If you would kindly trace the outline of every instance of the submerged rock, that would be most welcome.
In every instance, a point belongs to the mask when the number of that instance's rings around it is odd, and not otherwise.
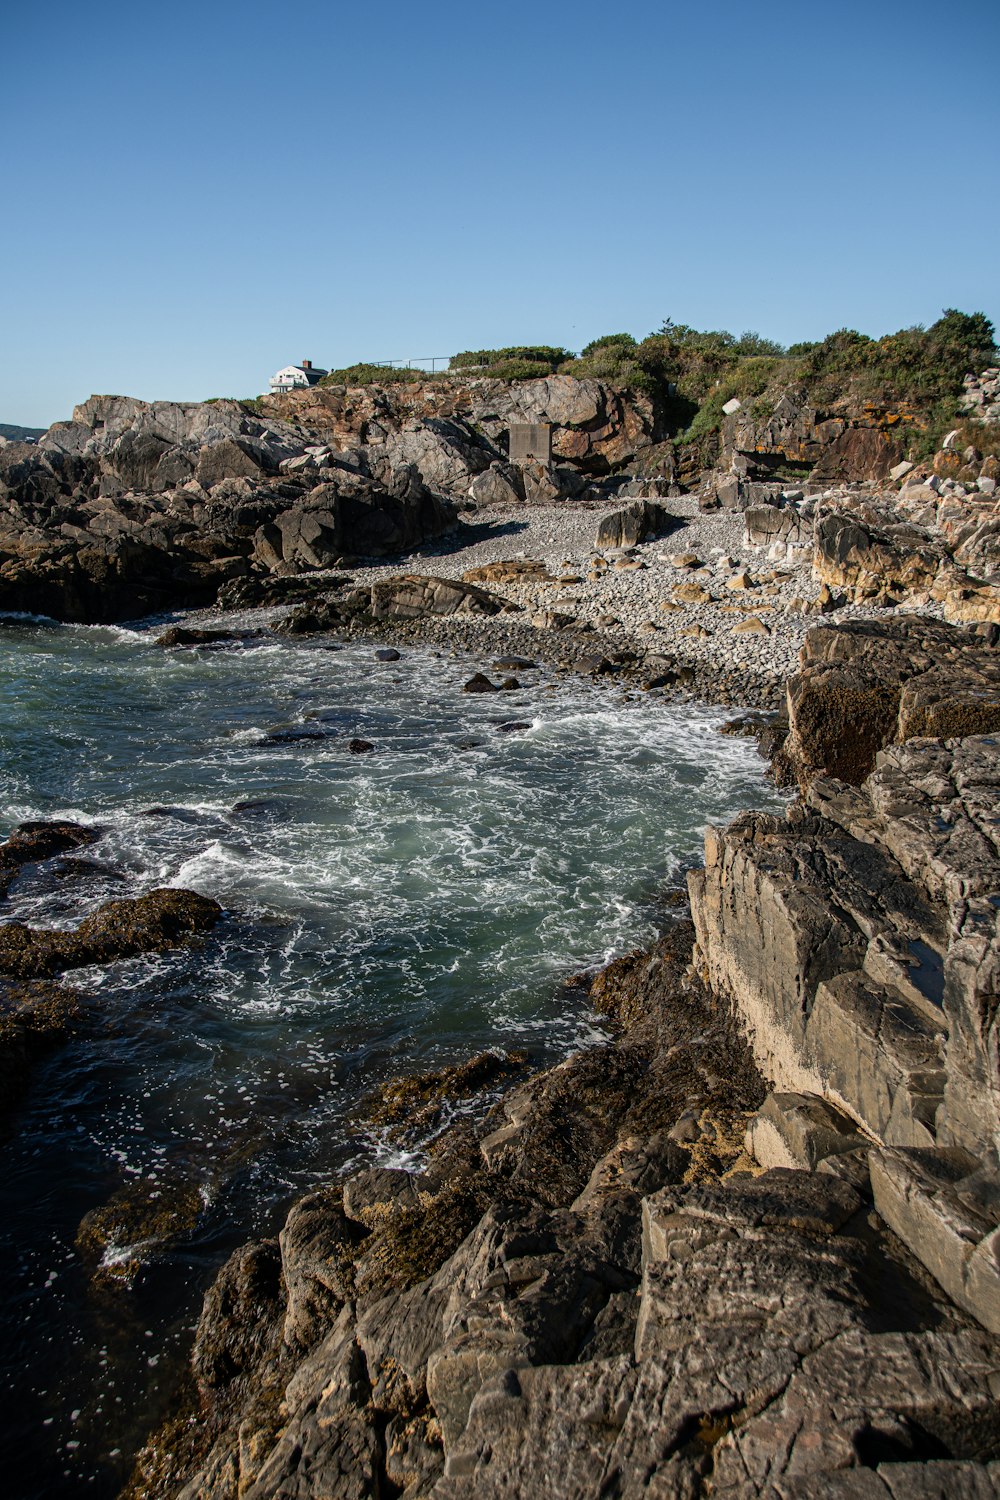
[[[196,1184],[154,1180],[150,1178],[126,1184],[105,1204],[88,1212],[81,1221],[76,1238],[77,1250],[90,1265],[93,1280],[106,1285],[129,1284],[142,1266],[166,1251],[170,1245],[194,1229],[203,1204]]]
[[[35,981],[11,982],[0,980],[0,1128],[4,1127],[6,1114],[18,1104],[28,1085],[31,1068],[40,1060],[67,1040],[82,1012],[81,996],[77,991],[55,984]]]
[[[35,821],[20,824],[0,846],[0,899],[4,896],[10,885],[24,867],[95,843],[100,833],[94,828],[69,822],[51,822]]]

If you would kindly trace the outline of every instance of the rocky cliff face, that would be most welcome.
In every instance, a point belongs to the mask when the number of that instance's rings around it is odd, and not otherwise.
[[[430,490],[411,464],[369,466],[357,454],[341,458],[286,424],[261,422],[232,401],[185,406],[96,396],[75,410],[72,422],[56,424],[37,445],[7,444],[0,452],[0,609],[39,612],[81,622],[126,618],[154,610],[213,601],[221,585],[255,572],[284,574],[332,565],[346,551],[382,556],[407,549],[455,524],[451,503]]]
[[[915,429],[921,428],[917,414],[906,406],[894,411],[870,404],[840,403],[828,410],[817,409],[800,393],[792,390],[783,395],[768,415],[755,415],[752,407],[743,406],[726,416],[722,431],[720,467],[727,471],[765,478],[777,467],[793,468],[815,483],[886,479],[891,468],[903,458],[905,445]]]
[[[846,487],[809,493],[775,483],[749,482],[730,475],[715,481],[712,497],[744,510],[747,542],[765,549],[770,561],[781,562],[811,557],[815,579],[856,602],[939,609],[951,623],[1000,624],[1000,511],[994,474],[995,458],[979,464],[983,471],[970,486],[926,471],[904,480],[903,486]]]
[[[486,378],[355,388],[324,386],[263,399],[260,406],[269,415],[300,424],[318,436],[344,447],[384,444],[390,455],[419,447],[425,452],[437,438],[455,443],[481,470],[509,455],[509,430],[512,423],[551,424],[553,461],[595,477],[625,467],[636,455],[664,436],[651,399],[643,394],[624,391],[601,381],[554,375],[550,378],[511,383]],[[453,471],[443,463],[440,477],[454,479]],[[432,435],[423,447],[419,434],[428,431]],[[424,475],[431,484],[436,476]]]
[[[278,1238],[238,1252],[206,1299],[193,1354],[201,1415],[146,1450],[131,1493],[194,1497],[281,1496],[535,1497],[644,1496],[903,1496],[925,1481],[961,1489],[990,1483],[998,1450],[997,1344],[944,1297],[866,1207],[865,1188],[833,1173],[753,1168],[742,1141],[763,1090],[729,1012],[683,971],[691,930],[683,923],[652,951],[615,961],[592,984],[592,1000],[618,1023],[618,1037],[514,1088],[479,1129],[454,1129],[441,1138],[421,1176],[373,1168],[299,1201]]]
[[[786,820],[750,814],[707,838],[705,868],[691,876],[692,909],[698,938],[696,961],[714,993],[732,997],[764,1076],[778,1089],[749,1132],[761,1164],[825,1168],[871,1184],[877,1209],[955,1300],[1000,1334],[1000,938],[997,916],[1000,864],[996,809],[1000,801],[1000,745],[994,732],[1000,729],[1000,683],[995,648],[961,631],[916,620],[883,627],[817,629],[807,639],[801,673],[789,682],[790,753],[806,789]]]
[[[211,602],[222,585],[253,575],[327,568],[343,555],[384,556],[408,550],[455,524],[454,500],[483,506],[579,497],[596,478],[624,465],[657,435],[652,404],[597,382],[555,377],[518,384],[478,381],[363,389],[319,388],[261,401],[262,415],[229,401],[199,404],[147,403],[121,397],[92,397],[33,445],[9,443],[0,450],[0,609],[37,611],[80,622],[114,619],[168,607]],[[507,455],[509,428],[514,421],[552,424],[554,464],[510,465]]]
[[[807,635],[801,651],[799,669],[786,683],[789,731],[782,753],[783,762],[804,788],[818,775],[826,773],[857,787],[875,768],[878,751],[918,736],[952,737],[1000,732],[1000,659],[994,626],[983,631],[958,628],[923,616],[898,616],[888,622],[861,621],[814,627]]]
[[[1000,744],[947,718],[978,707],[995,675],[995,649],[981,636],[937,623],[906,622],[812,633],[799,682],[789,687],[791,732],[805,754],[804,717],[811,672],[854,671],[858,686],[877,677],[892,711],[851,764],[853,783],[829,774],[855,719],[815,716],[804,794],[783,817],[749,813],[706,837],[705,866],[689,876],[693,927],[678,922],[652,950],[618,959],[589,982],[590,1001],[614,1026],[614,1038],[508,1090],[479,1126],[467,1122],[438,1137],[423,1173],[368,1169],[299,1201],[278,1239],[240,1250],[207,1296],[193,1355],[200,1410],[143,1454],[131,1493],[217,1500],[287,1496],[534,1497],[540,1480],[556,1498],[722,1495],[773,1500],[995,1493],[1000,1479],[1000,864]],[[454,1081],[442,1076],[391,1085],[384,1119],[403,1146],[429,1127]],[[478,1058],[460,1074],[491,1079],[519,1062]]]

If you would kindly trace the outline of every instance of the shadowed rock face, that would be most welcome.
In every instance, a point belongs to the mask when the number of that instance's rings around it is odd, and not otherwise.
[[[81,622],[121,619],[171,607],[212,603],[219,591],[252,579],[332,567],[343,555],[386,556],[403,553],[455,525],[453,500],[545,501],[577,496],[587,489],[587,477],[619,468],[652,440],[656,426],[650,401],[595,382],[555,377],[511,386],[498,381],[457,383],[455,387],[368,389],[321,388],[259,403],[263,416],[231,401],[185,404],[95,396],[75,409],[72,421],[55,424],[35,445],[12,443],[0,448],[0,609],[42,613]],[[554,466],[511,467],[505,455],[510,425],[522,422],[554,424]]]
[[[21,982],[0,979],[0,1134],[6,1129],[8,1112],[16,1107],[27,1089],[32,1066],[64,1042],[81,1014],[81,997],[77,992],[56,984],[35,981]]]
[[[764,476],[771,465],[780,462],[796,464],[815,482],[883,480],[900,459],[918,421],[915,413],[908,408],[892,411],[869,404],[844,401],[832,410],[818,410],[797,393],[788,392],[779,400],[769,418],[758,422],[745,407],[725,417],[721,439],[723,468],[736,470],[759,469]]]

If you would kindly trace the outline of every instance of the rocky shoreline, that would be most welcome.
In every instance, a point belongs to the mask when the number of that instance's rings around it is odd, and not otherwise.
[[[1000,1207],[997,1018],[1000,764],[992,731],[999,726],[995,647],[975,632],[919,618],[814,627],[788,690],[789,731],[771,745],[801,788],[785,819],[753,813],[707,835],[705,868],[690,876],[692,925],[681,914],[655,946],[577,980],[615,1030],[611,1040],[510,1088],[480,1121],[467,1117],[434,1138],[423,1172],[367,1168],[298,1202],[278,1239],[239,1250],[205,1299],[184,1405],[140,1456],[129,1495],[532,1496],[542,1480],[554,1495],[904,1496],[995,1493],[1000,1482]],[[423,1139],[449,1089],[495,1081],[520,1061],[483,1058],[462,1076],[402,1080],[385,1116],[402,1145]],[[845,712],[857,731],[850,763],[843,758]]]
[[[755,479],[739,461],[756,436],[729,422],[730,471],[686,496],[608,492],[601,503],[512,494],[487,423],[479,456],[449,410],[391,437],[367,413],[365,496],[394,494],[388,471],[410,453],[410,499],[447,460],[482,509],[444,516],[387,563],[349,554],[329,490],[286,520],[227,515],[226,545],[240,532],[243,560],[213,577],[239,628],[434,643],[510,670],[536,657],[645,691],[715,698],[766,711],[732,727],[760,733],[776,779],[798,788],[785,818],[751,812],[706,836],[704,868],[689,877],[690,904],[653,947],[577,980],[614,1035],[545,1072],[521,1077],[522,1059],[481,1057],[456,1075],[404,1080],[373,1106],[402,1145],[431,1140],[422,1172],[368,1168],[299,1199],[278,1236],[239,1249],[208,1291],[178,1412],[142,1451],[126,1494],[205,1500],[299,1496],[575,1496],[853,1497],[1000,1496],[1000,755],[1000,662],[994,478],[980,462],[801,488]],[[605,402],[576,458],[600,472],[601,448],[657,434]],[[515,1076],[501,1097],[435,1133],[450,1093],[466,1099]],[[287,475],[337,466],[331,449],[277,459]],[[263,447],[232,506],[261,501]],[[181,630],[231,628],[216,612],[186,620]],[[177,650],[220,642],[167,640]]]

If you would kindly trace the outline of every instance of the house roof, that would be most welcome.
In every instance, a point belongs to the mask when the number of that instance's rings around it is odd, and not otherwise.
[[[313,366],[306,368],[301,365],[289,365],[281,369],[271,378],[276,381],[283,376],[294,372],[305,377],[309,385],[314,385],[329,372],[325,369]]]

